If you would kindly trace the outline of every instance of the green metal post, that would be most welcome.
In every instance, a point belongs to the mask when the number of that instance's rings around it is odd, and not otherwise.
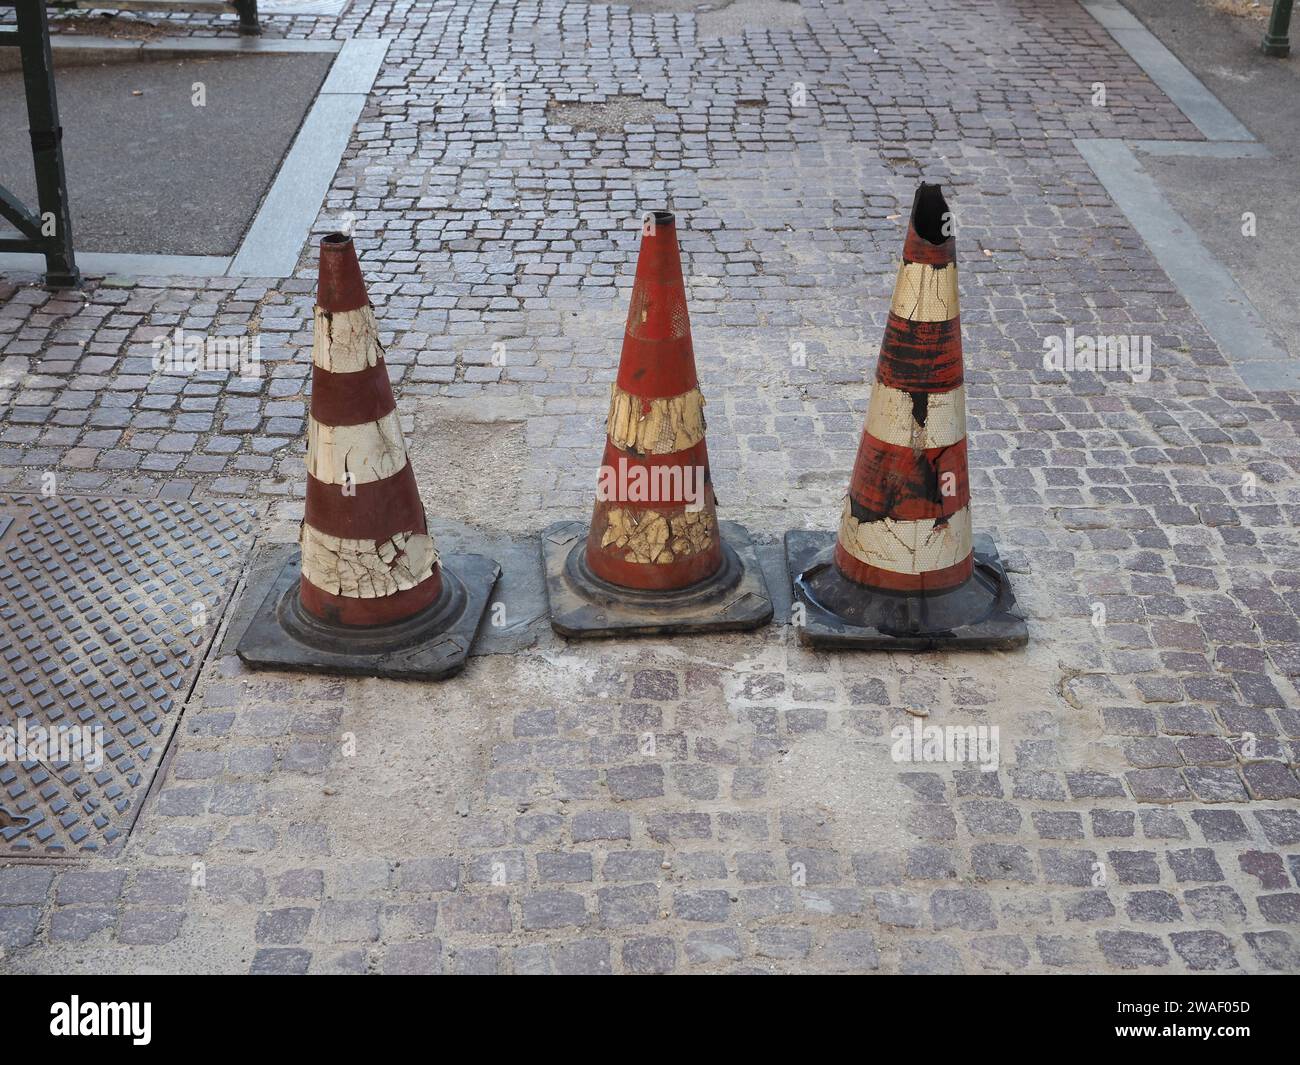
[[[1265,55],[1277,57],[1288,57],[1290,52],[1289,25],[1294,0],[1274,0],[1268,27],[1260,48]]]
[[[0,208],[7,219],[19,226],[29,246],[44,253],[46,260],[45,283],[52,288],[76,287],[81,281],[75,258],[62,149],[62,129],[59,121],[47,18],[43,0],[16,0],[17,42],[21,55],[30,134],[38,196],[38,216],[33,216],[21,208],[7,191],[0,187]],[[9,247],[19,242],[5,241]]]

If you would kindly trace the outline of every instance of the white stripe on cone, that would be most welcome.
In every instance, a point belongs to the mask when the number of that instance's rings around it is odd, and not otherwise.
[[[432,538],[425,534],[402,533],[380,543],[370,539],[344,539],[325,534],[304,523],[301,536],[303,576],[313,585],[330,594],[353,598],[381,598],[416,586],[430,577],[439,557]]]
[[[355,310],[330,314],[317,305],[315,312],[312,356],[314,364],[324,370],[339,373],[358,372],[376,364],[383,351],[378,339],[378,330],[372,307],[366,306]]]
[[[840,545],[853,557],[866,564],[895,573],[917,575],[955,565],[965,560],[971,551],[971,519],[969,506],[963,507],[937,527],[934,519],[904,521],[887,518],[877,521],[862,523],[852,515],[850,500],[846,496],[838,536]]]
[[[958,298],[956,266],[935,267],[927,264],[904,262],[900,266],[894,290],[891,309],[896,316],[915,322],[943,322],[958,316]]]
[[[311,475],[323,483],[340,485],[368,483],[389,477],[401,471],[406,464],[407,456],[398,414],[395,409],[377,421],[351,426],[326,426],[309,417],[307,464]]]
[[[951,391],[927,394],[924,425],[915,420],[913,399],[910,393],[876,382],[872,388],[866,426],[868,434],[885,443],[915,449],[925,449],[950,446],[966,438],[964,387],[959,386]]]

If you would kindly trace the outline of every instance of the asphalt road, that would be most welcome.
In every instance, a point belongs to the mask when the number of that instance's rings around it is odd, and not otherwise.
[[[333,55],[308,53],[288,55],[235,56],[59,68],[56,86],[64,132],[65,157],[76,247],[78,251],[225,255],[235,252],[327,71]],[[0,181],[34,210],[36,198],[21,74],[0,72]],[[195,83],[203,83],[207,103],[198,107],[192,102]]]

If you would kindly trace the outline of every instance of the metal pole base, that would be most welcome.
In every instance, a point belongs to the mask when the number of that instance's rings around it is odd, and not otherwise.
[[[973,536],[975,563],[973,576],[956,589],[937,594],[905,594],[874,591],[845,578],[833,564],[835,532],[794,530],[785,535],[786,556],[796,601],[803,606],[804,618],[795,617],[801,642],[814,648],[913,651],[937,649],[1012,649],[1025,646],[1029,640],[1026,622],[1015,610],[1015,597],[994,543],[985,533]]]
[[[1265,56],[1285,58],[1290,55],[1290,46],[1289,37],[1275,37],[1266,34],[1261,45],[1261,51]]]
[[[368,627],[327,625],[303,610],[297,593],[301,567],[300,554],[295,553],[268,585],[265,597],[235,649],[241,661],[253,668],[321,672],[348,675],[431,681],[448,678],[464,669],[472,643],[501,570],[497,562],[478,554],[450,554],[441,559],[443,588],[441,596],[420,614],[396,624]]]
[[[671,591],[645,591],[617,586],[594,575],[586,564],[585,553],[588,525],[580,522],[565,522],[550,526],[541,537],[552,628],[561,635],[570,638],[669,635],[757,629],[773,618],[773,603],[746,528],[730,521],[718,523],[723,542],[723,564],[714,576],[685,588]]]
[[[63,290],[72,289],[78,289],[82,287],[82,279],[79,269],[71,272],[48,272],[44,275],[43,286],[47,288]]]

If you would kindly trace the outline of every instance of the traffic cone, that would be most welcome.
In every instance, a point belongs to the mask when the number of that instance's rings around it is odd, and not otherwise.
[[[738,524],[718,522],[705,438],[704,399],[698,384],[675,220],[669,211],[646,216],[617,378],[611,388],[604,454],[597,480],[597,497],[590,526],[570,521],[550,527],[542,537],[554,629],[567,637],[655,634],[755,628],[771,620],[772,605],[747,532]]]
[[[941,647],[1008,648],[1028,642],[1024,620],[1014,612],[1014,596],[992,539],[972,534],[955,242],[951,232],[951,216],[940,186],[922,183],[916,192],[862,438],[833,546],[830,534],[795,530],[786,535],[787,560],[803,617],[795,616],[804,642],[816,646],[914,650]]]
[[[236,650],[249,666],[438,680],[461,669],[501,568],[483,555],[453,555],[442,561],[429,531],[402,433],[376,323],[351,238],[334,233],[321,241],[313,349],[312,392],[307,444],[307,486],[299,554],[284,565]]]

